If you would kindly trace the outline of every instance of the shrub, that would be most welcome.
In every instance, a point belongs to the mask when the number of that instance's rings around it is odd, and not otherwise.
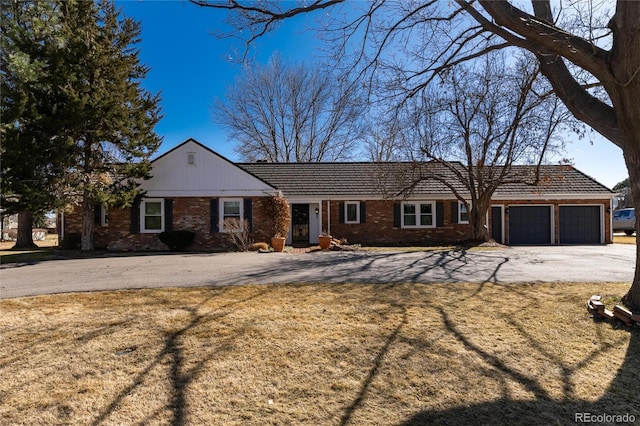
[[[271,235],[275,237],[286,237],[289,231],[291,219],[291,215],[289,202],[279,193],[275,195],[268,197],[267,196],[265,208],[271,220]]]
[[[75,250],[80,248],[81,244],[81,234],[77,232],[74,232],[65,234],[63,239],[60,245],[61,249],[66,250]]]
[[[250,237],[249,221],[242,219],[228,218],[223,221],[223,227],[230,242],[236,246],[242,252],[248,251],[253,242],[253,241]]]
[[[269,244],[268,244],[265,242],[256,242],[258,243],[254,243],[249,246],[249,251],[269,251]]]
[[[167,231],[160,233],[158,237],[160,241],[164,244],[168,246],[171,251],[181,251],[191,245],[195,237],[195,233],[191,231],[183,230],[178,230],[174,231]]]

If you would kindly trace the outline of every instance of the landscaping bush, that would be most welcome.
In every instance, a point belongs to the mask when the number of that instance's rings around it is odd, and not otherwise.
[[[269,251],[269,244],[268,244],[264,242],[256,242],[258,243],[254,243],[249,246],[249,251]]]
[[[253,243],[253,241],[250,237],[250,230],[249,221],[242,219],[228,218],[223,220],[223,229],[225,230],[228,240],[237,247],[237,249],[244,252],[248,251]]]
[[[286,237],[288,233],[291,221],[290,204],[280,193],[266,198],[265,205],[267,213],[271,220],[271,232],[273,237]]]
[[[65,234],[63,239],[60,245],[61,249],[66,250],[75,250],[80,248],[81,244],[81,233],[73,232]]]
[[[177,230],[175,231],[166,231],[159,234],[159,240],[164,244],[168,246],[171,251],[181,251],[185,249],[190,245],[191,245],[195,237],[195,233],[191,231],[183,230]]]

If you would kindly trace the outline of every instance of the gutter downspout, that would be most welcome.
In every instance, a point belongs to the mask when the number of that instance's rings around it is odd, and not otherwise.
[[[330,205],[330,199],[327,199],[327,234],[330,235],[331,235],[331,229],[330,231],[331,224]]]

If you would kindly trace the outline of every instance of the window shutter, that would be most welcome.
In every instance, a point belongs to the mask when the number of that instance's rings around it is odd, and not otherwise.
[[[436,226],[439,227],[444,226],[444,203],[442,202],[437,202],[436,205]]]
[[[365,223],[366,221],[366,214],[365,203],[366,202],[362,201],[360,203],[360,223]]]
[[[394,222],[393,226],[395,227],[393,228],[400,228],[401,226],[401,203],[394,203],[393,208]]]
[[[172,231],[173,229],[173,199],[165,199],[164,202],[164,221],[165,219],[164,227],[164,231]]]
[[[101,209],[102,205],[98,203],[94,203],[94,224],[100,226],[101,224]]]
[[[210,223],[211,233],[215,233],[219,232],[219,223],[218,225],[219,217],[219,199],[210,199]]]
[[[134,200],[130,210],[131,214],[130,221],[130,234],[138,234],[140,231],[140,211],[141,197],[137,195]]]
[[[252,199],[250,198],[246,198],[242,201],[244,201],[244,215],[243,219],[247,221],[248,222],[249,232],[252,232]]]
[[[344,202],[340,202],[339,205],[339,223],[343,224],[344,222],[345,224],[345,204]]]
[[[458,212],[459,204],[456,200],[455,202],[451,202],[451,222],[454,223],[458,223]]]

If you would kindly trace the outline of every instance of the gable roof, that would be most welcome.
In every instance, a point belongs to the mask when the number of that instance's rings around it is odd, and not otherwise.
[[[411,196],[452,196],[452,190],[442,182],[443,178],[458,191],[463,194],[467,192],[455,177],[454,172],[436,162],[409,163],[397,162],[382,163],[362,162],[345,162],[343,163],[239,163],[238,166],[268,182],[287,196],[300,197],[309,196],[344,197],[395,197],[412,182],[419,181],[411,191]],[[535,166],[513,166],[510,175],[510,182],[499,187],[492,198],[510,198],[528,196],[550,196],[573,195],[598,196],[609,199],[614,193],[608,188],[571,166],[567,165],[542,165],[538,185],[526,184],[535,180]],[[462,171],[462,165],[458,163],[458,169]]]
[[[197,197],[229,197],[262,196],[266,193],[271,193],[276,190],[273,186],[200,143],[192,139],[188,139],[152,161],[151,179],[140,182],[148,197],[192,196]]]

